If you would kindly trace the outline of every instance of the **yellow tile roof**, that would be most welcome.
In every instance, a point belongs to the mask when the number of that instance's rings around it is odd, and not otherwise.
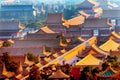
[[[85,17],[81,16],[78,16],[71,19],[67,20],[63,23],[64,26],[75,25],[79,25],[83,23],[84,23],[84,21]]]
[[[96,6],[99,6],[99,3],[93,0],[87,0]]]
[[[58,70],[55,72],[53,72],[55,73],[48,77],[54,79],[55,79],[68,78],[69,78],[69,75],[66,74],[59,69],[60,70]]]
[[[100,46],[99,48],[105,51],[108,51],[113,50],[114,51],[118,49],[119,45],[119,44],[111,39],[109,39],[109,40]]]
[[[117,34],[114,30],[111,34],[115,37],[119,39],[120,39],[120,35],[118,34]]]
[[[81,11],[79,13],[87,18],[91,15],[86,13],[87,12]]]
[[[92,48],[93,48],[100,53],[104,55],[109,55],[109,53],[102,50],[97,46],[94,44],[93,43]]]
[[[84,39],[83,38],[79,36],[78,38],[79,40],[84,42],[86,40]]]
[[[65,52],[67,53],[63,55],[64,59],[67,60],[68,60],[79,53],[77,52],[80,51],[84,50],[86,46],[86,42],[83,43],[81,44],[67,52]],[[87,42],[88,43],[91,45],[94,44],[94,43],[96,39],[96,37],[94,37],[90,38]]]
[[[41,67],[40,69],[41,69],[51,64],[56,64],[60,62],[60,60],[65,59],[63,60],[67,60],[66,61],[70,59],[74,56],[78,54],[78,51],[80,51],[84,49],[86,45],[85,46],[86,42],[83,42],[83,43],[74,48],[69,51],[65,53],[61,56],[58,57],[47,64]],[[88,41],[90,45],[94,44],[96,39],[95,35],[94,37],[90,38]]]
[[[43,32],[48,33],[57,33],[51,30],[51,29],[46,26],[41,28],[40,28]]]
[[[75,64],[78,65],[100,65],[100,63],[104,62],[102,60],[98,59],[92,55],[90,54],[88,55],[77,63]]]

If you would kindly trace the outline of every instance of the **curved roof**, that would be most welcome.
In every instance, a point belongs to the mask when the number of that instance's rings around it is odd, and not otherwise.
[[[109,53],[102,50],[97,46],[94,44],[92,46],[93,50],[94,49],[100,53],[104,55],[109,55]]]
[[[109,77],[117,73],[118,72],[114,70],[109,66],[106,70],[99,73],[98,76],[103,77]]]
[[[89,2],[90,2],[96,6],[99,6],[99,2],[97,2],[94,0],[89,0]]]
[[[19,66],[18,70],[19,72],[23,71],[23,67],[21,61],[19,62]]]
[[[55,32],[46,26],[39,29],[46,33],[57,33]]]
[[[91,45],[94,44],[94,43],[96,39],[96,37],[92,37],[92,38],[87,41],[86,41],[82,44],[81,44],[67,52],[68,53],[64,54],[64,59],[67,60],[71,59],[73,56],[77,55],[79,51],[84,50],[86,46],[86,42]]]
[[[98,45],[97,47],[96,44],[91,45],[93,46],[87,47],[86,48],[86,49],[80,52],[79,52],[77,56],[81,58],[82,58],[90,54],[91,54],[96,57],[105,57],[107,55],[111,55],[109,53],[104,51],[99,48],[98,49]]]
[[[91,16],[92,15],[87,13],[84,11],[79,11],[79,13],[87,18]]]
[[[85,17],[81,16],[78,16],[71,19],[67,20],[63,23],[64,26],[75,25],[79,25],[83,23],[84,23],[84,21]]]
[[[120,79],[120,72],[117,73],[112,76],[113,79]]]
[[[83,42],[86,40],[84,39],[83,38],[79,36],[78,39]]]
[[[50,76],[49,77],[49,78],[56,79],[65,78],[69,78],[69,76],[64,73],[59,69],[60,70],[58,70],[55,72],[53,72],[55,73]]]
[[[120,35],[114,31],[110,34],[113,36],[118,39],[120,39]]]
[[[100,63],[104,62],[102,60],[98,59],[92,55],[90,54],[88,55],[77,63],[75,64],[78,65],[100,65]]]
[[[100,46],[99,48],[105,51],[107,51],[114,50],[112,51],[118,50],[119,44],[111,39],[109,39],[109,40]]]

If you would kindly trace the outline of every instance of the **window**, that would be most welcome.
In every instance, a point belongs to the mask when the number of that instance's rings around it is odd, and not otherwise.
[[[95,28],[93,32],[94,37],[95,36],[98,36],[99,35],[99,31],[98,28]]]
[[[109,34],[100,34],[100,36],[109,36]]]
[[[111,23],[114,25],[116,25],[116,20],[115,19],[111,19]]]

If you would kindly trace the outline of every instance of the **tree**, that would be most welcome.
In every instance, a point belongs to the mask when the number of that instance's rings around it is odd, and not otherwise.
[[[107,61],[102,64],[102,70],[104,70],[110,65],[113,69],[117,70],[115,69],[119,68],[120,64],[118,61],[118,60],[117,56],[108,56],[107,59]]]
[[[36,56],[29,52],[30,53],[27,53],[28,60],[32,61],[36,63],[40,62],[39,61],[37,57],[38,56]]]
[[[7,47],[11,46],[11,43],[8,41],[3,42],[3,46],[2,44],[3,47]]]
[[[107,69],[106,68],[110,65],[109,64],[108,62],[104,62],[102,65],[102,69],[103,71]]]
[[[97,74],[101,71],[99,67],[97,67],[92,70],[92,75],[94,80],[97,80],[97,76],[95,75]]]
[[[83,68],[82,72],[81,70],[80,80],[94,80],[92,74],[91,75],[92,69],[93,68],[89,66],[85,66],[87,67]]]

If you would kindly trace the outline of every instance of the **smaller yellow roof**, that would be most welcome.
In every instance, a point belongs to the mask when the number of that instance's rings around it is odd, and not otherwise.
[[[105,51],[107,51],[114,50],[112,51],[118,50],[119,44],[111,39],[109,39],[109,40],[100,46],[99,48]]]
[[[10,39],[7,41],[13,44],[14,42],[14,40]]]
[[[120,35],[114,31],[113,30],[111,34],[115,37],[119,39],[120,39]]]
[[[30,66],[34,64],[34,62],[33,61],[29,61],[27,56],[26,54],[24,63]]]
[[[93,44],[92,47],[94,49],[100,53],[104,55],[111,55],[107,52],[102,50],[97,46],[95,45],[97,44]]]
[[[43,32],[48,33],[57,33],[55,32],[46,26],[41,28],[40,28]]]
[[[19,68],[18,69],[20,72],[23,71],[23,67],[21,61],[19,63]]]
[[[99,3],[94,0],[87,0],[96,6],[99,6]]]
[[[87,12],[81,11],[79,13],[87,18],[91,15],[86,13]]]
[[[48,77],[54,79],[55,79],[68,78],[69,78],[69,75],[68,75],[64,73],[59,69],[60,70],[58,70],[55,72],[50,76]]]
[[[78,37],[79,40],[84,42],[85,41],[82,37]]]
[[[91,54],[88,55],[77,63],[75,64],[78,65],[101,65],[99,64],[103,62],[103,61],[99,59],[98,59]]]
[[[67,20],[63,23],[64,26],[75,25],[79,25],[83,23],[84,23],[84,21],[85,17],[83,16],[78,16],[71,19]]]

